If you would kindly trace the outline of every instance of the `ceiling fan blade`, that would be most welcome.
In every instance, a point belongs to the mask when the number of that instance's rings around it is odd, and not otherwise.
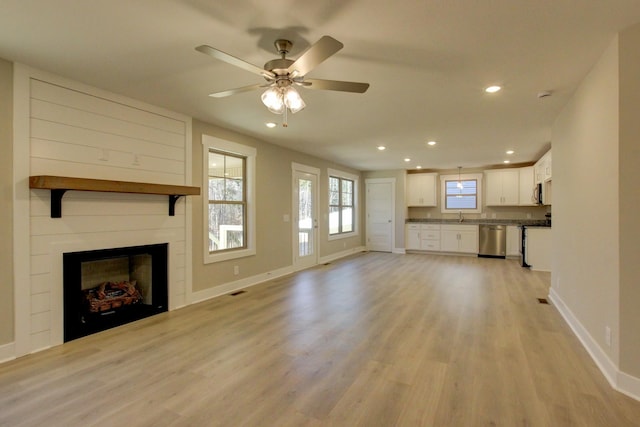
[[[305,75],[322,62],[343,48],[343,44],[329,36],[323,36],[320,40],[310,47],[292,64],[288,68],[288,73],[294,77]]]
[[[362,93],[366,92],[370,85],[367,83],[341,81],[317,79],[305,79],[304,82],[307,83],[311,83],[311,85],[304,85],[304,87],[308,89],[325,90],[339,91],[357,93]]]
[[[207,45],[202,45],[195,48],[198,51],[238,67],[255,74],[270,78],[275,78],[275,74],[271,72],[240,59],[224,52]]]
[[[242,87],[209,94],[210,97],[220,98],[225,97],[240,93],[246,92],[270,86],[269,84],[256,84],[254,85],[246,86]]]

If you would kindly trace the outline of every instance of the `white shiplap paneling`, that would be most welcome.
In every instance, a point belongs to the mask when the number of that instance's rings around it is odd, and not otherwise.
[[[53,175],[190,186],[191,122],[190,118],[18,65],[16,69],[14,124],[17,136],[13,145],[27,143],[30,150],[14,149],[16,166],[28,164],[29,172],[19,169],[15,178],[19,186],[24,185],[24,175]],[[68,252],[169,242],[169,308],[173,309],[185,304],[190,294],[190,267],[187,263],[190,211],[184,197],[177,202],[175,217],[168,216],[168,196],[68,191],[63,198],[62,218],[50,218],[50,193],[46,190],[30,190],[28,207],[14,202],[16,215],[28,214],[29,235],[19,234],[25,231],[24,223],[15,229],[23,240],[19,253],[28,255],[27,260],[17,264],[18,277],[30,277],[28,292],[16,291],[16,356],[62,343],[63,304],[62,299],[62,255]]]

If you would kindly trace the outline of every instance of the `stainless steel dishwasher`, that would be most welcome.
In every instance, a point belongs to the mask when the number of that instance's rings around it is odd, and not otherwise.
[[[479,252],[478,256],[485,257],[494,257],[505,258],[506,254],[506,226],[504,225],[481,224],[479,227]]]

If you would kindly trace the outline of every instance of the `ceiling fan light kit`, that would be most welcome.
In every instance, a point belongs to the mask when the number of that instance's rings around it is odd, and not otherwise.
[[[280,39],[273,42],[281,58],[270,60],[261,68],[207,45],[202,45],[194,48],[198,51],[263,77],[268,83],[264,85],[252,85],[210,94],[214,98],[224,97],[264,87],[269,88],[260,96],[263,103],[271,113],[283,115],[283,126],[287,127],[286,116],[288,111],[295,113],[304,109],[306,105],[299,93],[293,86],[294,85],[311,89],[340,91],[355,93],[364,93],[369,87],[369,83],[363,83],[316,79],[305,80],[305,75],[318,65],[341,49],[343,44],[329,36],[323,36],[320,40],[310,47],[296,60],[287,59],[286,55],[292,47],[292,41]]]

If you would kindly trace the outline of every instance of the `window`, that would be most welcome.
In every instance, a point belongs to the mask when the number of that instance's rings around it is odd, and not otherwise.
[[[357,182],[357,176],[333,170],[329,170],[329,236],[335,238],[348,237],[356,234],[356,216]]]
[[[246,157],[239,156],[216,151],[210,149],[208,155],[208,202],[209,206],[208,213],[209,252],[221,251],[239,248],[246,248],[246,233],[245,224],[246,212],[245,185]]]
[[[203,150],[204,186],[207,190],[207,197],[208,203],[204,203],[205,233],[205,262],[220,261],[255,254],[255,239],[254,235],[255,223],[255,210],[253,182],[255,162],[255,149],[245,146],[203,135]]]
[[[456,213],[461,211],[469,213],[481,213],[482,209],[480,197],[482,193],[482,174],[466,174],[460,175],[457,174],[453,175],[441,175],[441,212],[446,213]]]
[[[446,190],[445,209],[451,209],[464,210],[473,209],[477,209],[477,180],[463,180],[459,181],[446,181]]]

